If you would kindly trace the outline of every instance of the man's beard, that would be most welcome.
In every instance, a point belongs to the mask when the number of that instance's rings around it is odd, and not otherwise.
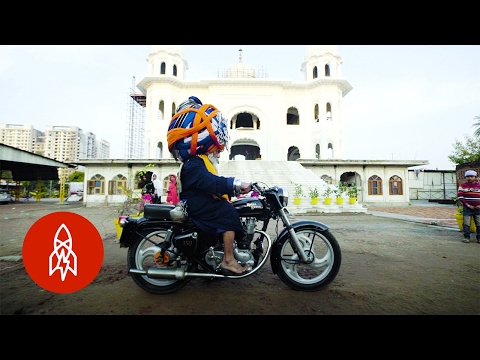
[[[208,158],[214,167],[218,174],[218,170],[219,160],[213,153],[209,153],[211,154],[208,154]]]

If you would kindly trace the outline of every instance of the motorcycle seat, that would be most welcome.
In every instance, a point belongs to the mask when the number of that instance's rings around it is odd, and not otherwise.
[[[144,207],[144,213],[143,215],[146,219],[151,220],[172,220],[170,215],[170,211],[174,209],[176,207],[174,205],[166,204],[145,204]]]

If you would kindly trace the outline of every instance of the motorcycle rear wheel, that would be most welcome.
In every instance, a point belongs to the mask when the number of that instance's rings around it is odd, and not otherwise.
[[[160,266],[156,264],[154,258],[155,254],[161,250],[159,246],[164,240],[167,233],[166,229],[158,229],[154,231],[150,230],[146,230],[141,234],[145,237],[138,236],[132,245],[128,249],[127,261],[128,267],[143,270],[148,270],[149,268],[164,269],[172,269],[172,266]],[[188,284],[189,279],[178,280],[172,279],[160,279],[150,278],[145,275],[131,274],[132,279],[139,287],[148,292],[154,294],[170,294],[179,290]],[[188,265],[184,263],[180,266],[185,267]]]
[[[329,231],[319,231],[317,227],[307,226],[295,230],[297,236],[302,246],[302,251],[311,258],[311,263],[304,263],[292,246],[290,236],[287,236],[279,240],[280,251],[278,271],[277,274],[282,281],[294,290],[309,292],[317,291],[326,286],[334,280],[339,271],[341,263],[341,253],[339,243]]]

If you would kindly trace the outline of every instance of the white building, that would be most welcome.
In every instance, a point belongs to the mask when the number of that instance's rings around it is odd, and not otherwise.
[[[32,127],[34,126],[29,124],[25,125],[19,124],[14,124],[0,123],[0,143],[1,143],[26,151],[31,152],[35,152],[36,139],[39,132]]]
[[[188,67],[181,45],[153,45],[151,53],[147,56],[148,66],[148,74],[136,85],[146,98],[145,145],[145,159],[171,158],[166,141],[166,135],[169,123],[176,107],[190,96],[195,94],[202,102],[213,104],[230,120],[230,150],[221,155],[226,159],[233,159],[237,154],[246,155],[247,160],[259,159],[276,161],[293,160],[298,158],[311,159],[344,159],[342,100],[352,88],[346,79],[341,77],[342,58],[338,55],[337,47],[333,45],[307,45],[304,64],[300,64],[304,75],[304,81],[296,82],[286,79],[271,79],[257,77],[255,70],[243,61],[241,51],[238,62],[233,64],[218,78],[191,81],[185,80]]]
[[[96,154],[95,158],[101,159],[105,159],[110,158],[110,142],[109,142],[102,138],[97,138],[96,141],[95,145],[96,149]]]
[[[168,150],[166,137],[170,121],[178,105],[192,95],[197,97],[204,103],[212,104],[221,111],[229,121],[230,148],[222,153],[221,164],[221,175],[236,176],[249,181],[266,181],[270,184],[293,188],[291,181],[303,183],[307,194],[309,186],[317,186],[321,192],[325,186],[343,181],[363,188],[358,200],[364,204],[405,204],[409,202],[409,167],[429,164],[427,160],[409,160],[389,161],[344,159],[344,123],[355,119],[343,119],[343,97],[350,93],[352,86],[341,75],[342,60],[335,45],[307,45],[304,62],[300,66],[304,75],[304,81],[297,82],[287,79],[268,79],[244,62],[240,51],[238,62],[232,64],[217,78],[208,78],[195,81],[186,80],[188,65],[181,45],[153,45],[147,57],[147,75],[136,84],[142,94],[135,94],[136,101],[144,107],[144,126],[145,142],[144,159],[116,160],[80,160],[81,164],[86,166],[85,183],[86,193],[84,199],[87,205],[121,203],[125,197],[120,189],[125,183],[129,189],[135,189],[134,173],[149,164],[154,164],[154,170],[165,182],[171,172],[175,173],[179,166]],[[299,168],[293,167],[294,163],[303,165]],[[255,162],[241,161],[237,159],[251,160]]]

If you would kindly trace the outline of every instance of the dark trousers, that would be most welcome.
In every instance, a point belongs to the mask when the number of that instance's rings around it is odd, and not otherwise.
[[[463,222],[464,238],[469,239],[470,239],[470,228],[471,218],[473,217],[474,222],[476,227],[476,239],[480,241],[480,209],[471,209],[465,206],[463,206]]]

